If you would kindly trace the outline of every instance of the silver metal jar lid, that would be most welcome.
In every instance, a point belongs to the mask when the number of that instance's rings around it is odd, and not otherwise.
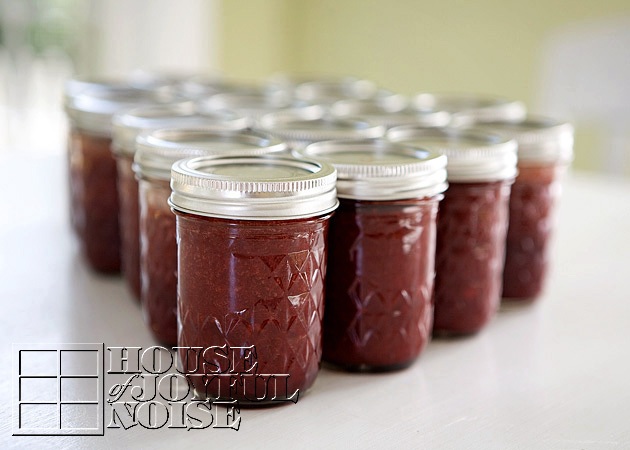
[[[87,90],[75,96],[66,98],[66,111],[69,117],[76,127],[85,131],[108,136],[112,134],[112,119],[113,115],[130,109],[142,106],[165,104],[176,104],[186,102],[185,98],[174,95],[171,90],[149,90],[127,87],[111,86]]]
[[[78,75],[64,81],[64,98],[68,101],[69,99],[86,91],[90,91],[102,89],[123,88],[131,87],[129,81],[121,78],[95,77],[82,75]]]
[[[202,128],[209,131],[219,131],[223,130],[232,131],[244,130],[250,125],[250,121],[245,117],[230,111],[208,111],[203,114],[197,113],[194,102],[190,101],[171,105],[156,105],[137,108],[115,115],[112,120],[113,126],[113,148],[115,152],[129,156],[134,156],[136,149],[136,139],[139,134],[162,128]]]
[[[287,152],[287,147],[285,143],[268,134],[250,130],[233,131],[229,130],[210,130],[203,128],[168,128],[142,134],[137,137],[134,170],[138,176],[166,180],[170,179],[171,165],[178,160],[198,156],[250,156],[274,154]]]
[[[522,120],[526,114],[526,110],[525,105],[521,102],[493,96],[470,94],[443,94],[421,93],[415,96],[412,101],[412,106],[417,109],[422,110],[428,109],[451,112],[452,118],[451,126],[471,125],[478,122],[483,122],[499,120]]]
[[[286,141],[292,149],[300,148],[314,142],[328,140],[374,138],[382,137],[386,130],[384,126],[370,123],[364,120],[354,119],[340,119],[326,116],[324,108],[314,109],[310,108],[302,109],[281,111],[264,115],[258,122],[258,127]]]
[[[277,156],[203,157],[181,160],[172,165],[171,184],[172,192],[169,203],[172,208],[185,213],[222,218],[254,220],[282,220],[314,217],[332,212],[338,205],[335,186],[336,170],[327,163]]]
[[[519,162],[548,163],[554,163],[569,164],[573,158],[573,151],[574,129],[570,123],[548,118],[533,116],[528,116],[524,120],[516,122],[491,122],[477,125],[482,129],[509,138],[513,138],[517,141]]]
[[[450,128],[434,128],[430,129],[411,126],[394,127],[389,131],[387,137],[390,141],[417,146],[435,151],[448,156],[448,164],[447,169],[449,182],[487,182],[503,180],[514,178],[517,173],[516,141],[471,129],[465,130]]]
[[[378,91],[376,84],[372,81],[350,77],[334,80],[324,80],[305,82],[296,86],[294,93],[296,98],[313,103],[320,104],[331,104],[339,100],[348,98],[361,99],[365,99],[372,98]]]
[[[246,80],[231,78],[216,74],[214,75],[209,75],[197,75],[182,81],[180,84],[181,93],[190,98],[206,98],[212,95],[229,92],[250,92],[254,91],[265,92],[269,89],[265,86]]]
[[[230,92],[216,94],[198,103],[200,111],[231,110],[255,120],[267,113],[289,108],[309,107],[308,103],[303,101],[295,100],[286,91],[271,91],[267,92],[258,90],[248,90],[250,91]]]
[[[357,100],[343,100],[335,103],[331,108],[331,114],[336,117],[342,118],[353,117],[365,120],[375,124],[391,127],[403,125],[415,125],[425,127],[443,127],[449,124],[450,120],[450,114],[445,111],[434,111],[430,110],[418,111],[408,108],[389,108],[380,104],[376,101],[366,100],[361,101]]]
[[[325,141],[312,144],[297,153],[302,156],[331,164],[337,169],[337,188],[339,197],[360,200],[394,200],[429,197],[442,193],[447,188],[446,171],[447,157],[418,147],[396,144],[382,139],[366,140]]]

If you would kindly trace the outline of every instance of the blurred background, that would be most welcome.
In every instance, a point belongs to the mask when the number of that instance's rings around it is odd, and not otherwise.
[[[0,152],[31,152],[37,155],[62,154],[65,150],[65,122],[61,104],[63,81],[74,73],[90,75],[125,75],[139,69],[177,74],[216,73],[259,81],[279,72],[351,75],[373,80],[381,86],[407,95],[420,91],[488,93],[526,101],[530,111],[570,119],[576,126],[576,160],[573,167],[630,178],[630,1],[626,0],[490,0],[437,2],[425,0],[124,0],[0,0]]]

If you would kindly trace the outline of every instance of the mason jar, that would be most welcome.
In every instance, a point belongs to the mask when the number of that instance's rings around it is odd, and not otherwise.
[[[537,298],[543,293],[549,266],[550,238],[554,231],[556,220],[556,206],[561,193],[561,181],[573,157],[573,128],[571,124],[553,119],[538,117],[528,117],[520,122],[494,122],[483,125],[485,129],[516,139],[518,146],[518,167],[519,173],[512,188],[510,199],[510,217],[507,238],[506,257],[503,281],[503,297],[516,300],[532,300]]]
[[[415,127],[399,127],[391,129],[387,138],[397,142],[425,147],[446,155],[448,159],[447,169],[449,186],[440,205],[437,234],[435,291],[434,296],[435,309],[433,328],[434,334],[470,334],[481,330],[494,316],[500,303],[509,207],[510,189],[516,175],[516,141],[474,130],[442,129],[423,129]]]
[[[110,149],[112,136],[112,117],[115,113],[143,105],[175,102],[179,100],[170,93],[123,87],[115,85],[101,87],[82,91],[76,95],[66,97],[66,111],[70,121],[69,148],[69,161],[71,218],[73,226],[80,240],[82,251],[91,267],[99,272],[119,272],[120,266],[119,201],[117,187],[117,171],[116,162]]]
[[[166,105],[158,105],[136,108],[113,116],[113,141],[112,148],[117,164],[120,233],[121,241],[121,272],[135,297],[140,299],[140,268],[138,183],[132,167],[136,146],[136,139],[139,134],[160,128],[171,127],[203,127],[208,130],[243,130],[249,126],[249,119],[227,111],[217,111],[198,114],[192,101],[183,102]]]
[[[181,159],[194,156],[213,155],[224,155],[241,156],[286,153],[286,144],[265,134],[246,130],[220,130],[216,125],[214,131],[208,128],[186,129],[162,129],[140,135],[137,140],[137,147],[134,169],[139,180],[139,204],[140,208],[139,221],[141,292],[140,296],[145,322],[158,342],[171,346],[177,344],[177,263],[176,220],[167,202],[171,192],[169,185],[172,164]]]
[[[332,164],[338,171],[337,187],[340,206],[331,220],[329,239],[329,267],[326,285],[326,306],[324,318],[324,361],[348,370],[371,371],[393,370],[408,366],[418,357],[430,339],[433,313],[432,297],[434,274],[436,223],[438,204],[446,187],[446,157],[418,147],[394,144],[383,140],[320,141],[299,152],[303,156]]]
[[[312,107],[282,111],[267,114],[258,120],[256,127],[272,134],[287,142],[290,148],[294,150],[315,142],[329,140],[375,138],[382,137],[386,130],[385,126],[373,124],[364,120],[356,119],[339,119],[328,115],[322,106]]]
[[[320,366],[327,252],[327,233],[330,216],[338,204],[335,187],[336,175],[334,168],[324,163],[297,160],[291,157],[203,157],[179,161],[173,165],[170,204],[177,217],[178,255],[178,298],[180,359],[184,373],[190,372],[197,394],[213,398],[232,398],[244,403],[269,402],[272,398],[259,390],[269,388],[268,383],[252,383],[243,371],[254,348],[257,374],[288,374],[287,392],[306,391],[314,382]],[[230,388],[219,383],[217,373],[225,373],[231,369],[237,382]],[[202,348],[204,365],[200,366],[187,353],[190,348]],[[229,349],[231,366],[210,347]]]
[[[522,120],[526,114],[525,105],[521,102],[495,96],[472,94],[449,94],[419,93],[412,98],[412,107],[419,110],[436,110],[445,111],[451,114],[451,126],[470,126],[480,122],[497,121],[495,120],[508,121]]]

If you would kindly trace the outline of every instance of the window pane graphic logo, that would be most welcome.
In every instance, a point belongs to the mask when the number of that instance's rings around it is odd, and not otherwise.
[[[104,401],[103,382],[104,374],[103,365],[104,343],[75,343],[71,344],[13,344],[13,435],[38,435],[43,436],[66,435],[104,435]]]

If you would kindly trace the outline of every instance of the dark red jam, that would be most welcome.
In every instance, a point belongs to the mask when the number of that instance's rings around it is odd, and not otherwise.
[[[120,224],[121,248],[121,270],[129,287],[136,298],[140,298],[139,226],[138,182],[135,177],[132,167],[133,162],[132,158],[122,155],[117,155],[118,181],[120,212],[119,220]]]
[[[500,303],[502,278],[508,217],[510,186],[513,180],[492,182],[462,183],[451,182],[440,205],[438,224],[436,254],[435,305],[433,333],[460,334],[473,333],[481,329],[494,315]]]
[[[71,204],[73,223],[80,240],[82,251],[92,268],[101,272],[114,273],[120,271],[120,241],[118,215],[117,171],[116,162],[110,150],[111,140],[106,137],[94,136],[73,129],[69,148]]]
[[[141,301],[145,320],[156,339],[165,345],[172,346],[177,345],[177,260],[176,219],[167,203],[168,198],[171,192],[168,182],[155,180],[149,181],[142,180],[140,184],[140,209],[141,263]]]
[[[178,347],[207,347],[215,346],[244,347],[255,345],[257,356],[257,374],[289,374],[288,392],[307,390],[315,380],[319,368],[322,348],[322,320],[324,305],[324,282],[326,270],[326,243],[329,215],[306,219],[276,221],[228,220],[197,216],[176,211],[178,244],[178,304],[179,324]],[[220,396],[216,384],[203,382],[203,377],[192,377],[196,392],[213,397]],[[195,371],[196,364],[187,363],[185,351],[180,351],[180,357],[185,371]],[[248,404],[248,398],[238,389],[228,396]],[[233,370],[245,366],[244,355],[234,358]],[[224,367],[223,362],[206,355],[205,360],[219,367]],[[211,380],[215,372],[205,365],[202,371]]]
[[[519,174],[512,188],[510,199],[510,216],[507,237],[505,266],[503,280],[503,297],[518,300],[532,300],[542,294],[549,261],[549,243],[554,224],[554,208],[561,191],[560,178],[565,166],[519,166]]]
[[[384,370],[400,368],[410,364],[421,352],[429,340],[433,313],[432,297],[434,277],[434,262],[438,197],[419,199],[375,202],[342,199],[340,206],[331,220],[329,246],[329,268],[326,289],[326,310],[324,320],[324,360],[350,370]]]

